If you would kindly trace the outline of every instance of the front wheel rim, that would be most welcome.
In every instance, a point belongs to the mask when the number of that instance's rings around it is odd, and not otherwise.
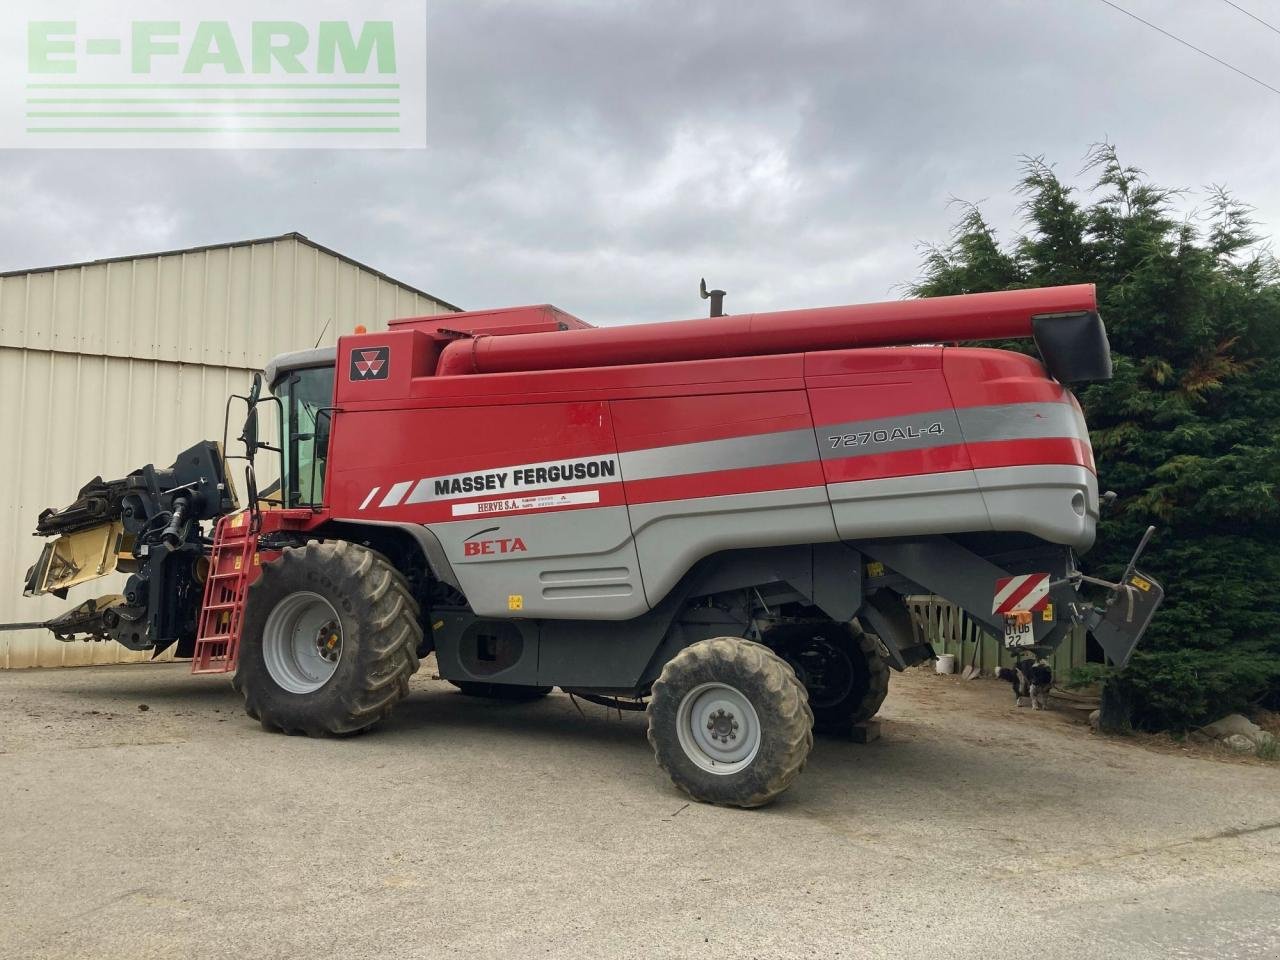
[[[682,698],[677,715],[677,727],[679,742],[686,756],[703,771],[718,775],[732,775],[750,766],[759,751],[762,730],[758,716],[749,700],[738,690],[724,683],[710,682],[697,686]]]
[[[343,649],[343,634],[341,621],[335,609],[322,595],[308,591],[300,591],[290,595],[276,605],[268,617],[263,630],[262,648],[265,665],[272,679],[287,692],[303,695],[317,691],[332,678],[341,660]]]

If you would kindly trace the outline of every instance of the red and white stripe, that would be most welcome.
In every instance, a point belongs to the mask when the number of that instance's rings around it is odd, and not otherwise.
[[[1037,573],[997,579],[993,604],[993,614],[1007,614],[1017,610],[1042,610],[1048,603],[1050,580],[1049,574]]]

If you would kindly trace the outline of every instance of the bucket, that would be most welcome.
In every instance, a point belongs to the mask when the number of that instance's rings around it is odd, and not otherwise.
[[[956,657],[952,654],[943,654],[938,656],[935,665],[936,674],[946,675],[953,674],[955,670]]]

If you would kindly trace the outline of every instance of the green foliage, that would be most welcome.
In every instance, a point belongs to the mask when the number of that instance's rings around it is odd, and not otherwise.
[[[1115,379],[1084,389],[1079,397],[1088,415],[1101,486],[1119,493],[1116,507],[1105,519],[1087,565],[1099,575],[1116,577],[1148,523],[1161,527],[1142,565],[1166,585],[1167,599],[1129,668],[1113,677],[1133,706],[1135,724],[1146,729],[1184,728],[1266,700],[1280,702],[1280,368],[1280,266],[1254,231],[1249,208],[1218,186],[1209,187],[1203,208],[1176,213],[1187,192],[1157,187],[1138,168],[1123,165],[1109,143],[1094,147],[1081,174],[1091,181],[1083,191],[1063,181],[1042,158],[1027,158],[1019,185],[1025,229],[1004,246],[976,206],[967,206],[948,244],[926,247],[921,276],[910,292],[928,296],[1094,281],[1113,350]]]
[[[1063,684],[1064,688],[1068,690],[1076,690],[1092,686],[1106,681],[1111,673],[1110,667],[1102,664],[1094,663],[1088,663],[1072,668]]]

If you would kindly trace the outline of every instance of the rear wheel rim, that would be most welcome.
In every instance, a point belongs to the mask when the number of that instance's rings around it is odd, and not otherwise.
[[[808,694],[811,707],[815,709],[823,709],[836,706],[853,693],[856,681],[856,669],[849,653],[826,637],[818,634],[806,638],[790,646],[785,652],[785,658],[797,673]]]
[[[321,595],[308,591],[300,591],[290,595],[278,603],[268,617],[263,630],[262,650],[266,668],[272,679],[287,692],[303,695],[317,691],[332,678],[341,660],[343,649],[343,637],[341,621],[332,605]]]
[[[703,771],[719,775],[732,775],[750,766],[759,751],[761,739],[761,725],[754,707],[740,691],[724,683],[712,682],[699,685],[682,698],[677,715],[677,731],[680,744],[686,756]]]

